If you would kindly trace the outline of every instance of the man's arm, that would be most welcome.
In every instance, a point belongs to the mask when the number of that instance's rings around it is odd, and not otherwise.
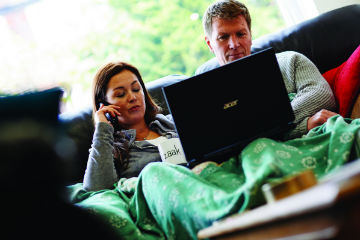
[[[300,137],[308,132],[308,130],[317,125],[320,125],[328,115],[328,112],[317,113],[324,109],[331,111],[336,111],[336,102],[332,90],[315,65],[305,56],[299,53],[289,51],[277,54],[277,57],[288,93],[296,93],[295,97],[291,103],[295,116],[295,121],[296,127],[288,133],[287,138],[293,138]]]

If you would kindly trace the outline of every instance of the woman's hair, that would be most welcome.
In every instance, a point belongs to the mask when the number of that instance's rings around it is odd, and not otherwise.
[[[125,70],[132,72],[138,79],[142,87],[144,93],[145,99],[145,114],[144,118],[147,125],[148,124],[155,119],[156,114],[161,113],[161,108],[157,105],[151,97],[147,90],[140,74],[137,68],[127,63],[123,62],[110,62],[98,70],[94,78],[93,83],[93,91],[92,95],[93,101],[93,115],[99,109],[101,103],[107,103],[106,94],[108,88],[108,84],[111,78]],[[129,141],[121,131],[120,129],[115,129],[114,134],[114,145],[113,154],[115,167],[119,176],[120,176],[120,169],[124,170],[128,167],[129,151]]]
[[[250,14],[246,6],[242,3],[236,0],[219,0],[209,6],[205,12],[203,18],[203,26],[205,33],[209,38],[212,34],[212,30],[213,18],[228,19],[230,20],[235,18],[241,15],[244,16],[250,31],[251,33],[251,19]]]

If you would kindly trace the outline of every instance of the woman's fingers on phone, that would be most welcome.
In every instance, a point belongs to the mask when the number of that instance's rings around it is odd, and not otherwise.
[[[104,111],[109,113],[112,117],[116,117],[117,115],[121,115],[119,111],[120,107],[116,105],[108,105],[104,107]]]
[[[120,115],[120,112],[118,111],[120,108],[119,106],[115,105],[110,105],[108,106],[111,111],[111,114],[114,118],[116,115]]]

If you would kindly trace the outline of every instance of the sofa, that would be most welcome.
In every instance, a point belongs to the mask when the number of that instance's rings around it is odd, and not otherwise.
[[[274,48],[275,52],[281,52],[290,50],[300,52],[309,58],[319,69],[322,75],[332,70],[339,72],[337,68],[346,62],[349,58],[359,46],[360,42],[360,32],[358,29],[360,25],[360,5],[356,4],[333,10],[324,14],[291,27],[286,28],[278,32],[267,35],[254,40],[253,39],[252,54],[270,47]],[[67,135],[72,139],[77,150],[76,156],[73,163],[73,174],[71,178],[71,182],[82,182],[83,175],[85,170],[89,151],[91,145],[94,128],[92,120],[92,111],[90,106],[76,113],[62,113],[59,118],[62,125]],[[189,76],[181,75],[169,75],[145,84],[151,95],[162,108],[164,114],[169,114],[162,92],[162,87],[184,80]],[[214,58],[199,66],[206,69],[217,65],[217,60]],[[353,96],[350,100],[346,99],[347,103],[353,112],[360,107],[354,107],[356,98]],[[356,81],[350,88],[351,92],[357,96],[359,85]],[[344,95],[336,98],[338,102],[343,101],[343,97],[348,98],[348,92],[344,93],[340,91]],[[343,86],[335,86],[334,81],[331,86],[335,90],[344,90]],[[350,117],[349,109],[344,117]]]

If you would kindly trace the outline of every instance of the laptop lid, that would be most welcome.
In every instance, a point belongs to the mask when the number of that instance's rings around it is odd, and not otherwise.
[[[287,130],[294,119],[294,115],[278,64],[274,50],[270,48],[237,60],[212,70],[186,79],[180,82],[164,87],[163,92],[169,109],[174,121],[187,161],[199,162],[209,160],[215,160],[228,152],[240,151],[247,144],[258,137],[275,137]]]

